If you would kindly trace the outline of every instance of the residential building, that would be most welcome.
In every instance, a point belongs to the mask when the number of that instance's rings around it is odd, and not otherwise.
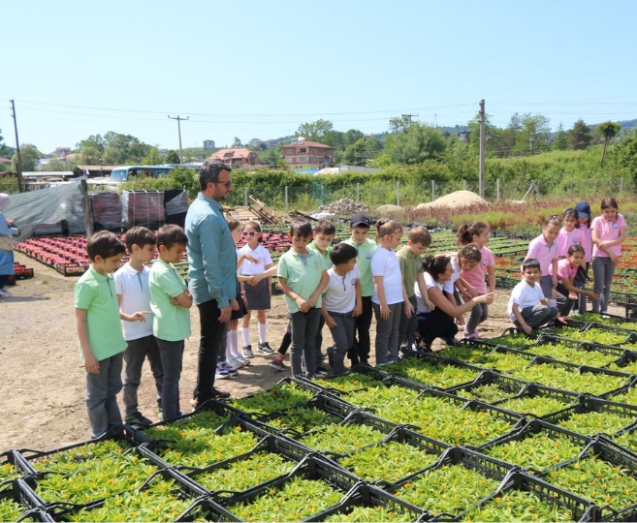
[[[203,142],[203,146],[204,150],[211,150],[215,149],[215,141],[213,140],[204,140]]]
[[[212,159],[219,160],[234,168],[239,167],[262,166],[262,164],[256,153],[246,148],[229,148],[227,149],[221,149],[209,157]]]
[[[257,149],[262,140],[258,138],[254,138],[249,141],[249,145],[254,148]]]
[[[270,139],[265,142],[267,146],[267,149],[274,149],[277,145],[278,141],[274,139]]]
[[[333,147],[316,142],[306,140],[302,137],[298,137],[289,144],[282,147],[282,154],[289,166],[294,169],[301,170],[305,169],[310,170],[318,170],[328,166],[334,166],[334,154],[335,150]]]

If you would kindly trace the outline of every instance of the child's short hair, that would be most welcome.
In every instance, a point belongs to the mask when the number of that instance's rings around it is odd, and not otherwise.
[[[330,253],[330,258],[334,266],[349,262],[352,259],[357,259],[358,252],[356,248],[348,244],[344,243],[340,243],[335,245],[332,249]]]
[[[118,255],[122,255],[126,253],[126,248],[123,242],[114,234],[108,231],[100,231],[89,238],[87,242],[86,251],[91,261],[94,261],[98,255],[104,259]]]
[[[241,224],[239,220],[235,218],[231,217],[227,217],[226,220],[228,227],[231,232],[238,228]]]
[[[422,226],[418,226],[411,229],[408,236],[408,240],[414,244],[419,243],[425,247],[429,247],[431,245],[432,239],[430,234],[426,227]]]
[[[568,208],[564,210],[563,215],[563,220],[567,217],[573,217],[576,221],[575,228],[579,228],[579,214],[576,208]]]
[[[425,271],[430,274],[434,281],[437,282],[439,275],[445,273],[449,264],[451,260],[450,256],[444,255],[438,255],[434,256],[427,256],[423,262],[423,266]]]
[[[551,225],[553,225],[559,227],[562,225],[558,215],[553,215],[547,219],[544,224],[544,229],[545,229]]]
[[[581,245],[577,244],[574,244],[569,247],[567,254],[570,256],[576,253],[577,252],[582,253],[583,255],[585,254],[585,250],[584,249]]]
[[[612,197],[605,197],[604,199],[603,197],[601,204],[601,208],[602,210],[610,207],[618,210],[618,205],[616,200]]]
[[[334,235],[336,233],[336,229],[332,221],[328,219],[323,218],[318,220],[318,221],[314,227],[314,232],[318,234],[330,235]]]
[[[380,242],[385,236],[404,232],[403,231],[403,227],[396,221],[387,219],[377,220],[376,226],[377,234],[376,241]]]
[[[523,261],[522,266],[522,272],[526,271],[528,269],[534,269],[541,270],[541,268],[540,264],[538,260],[534,258],[528,258]]]
[[[173,224],[172,224],[162,226],[158,231],[157,236],[157,245],[158,247],[162,245],[169,249],[175,244],[187,245],[188,241],[187,236],[182,228]]]
[[[312,236],[312,227],[310,223],[307,219],[303,218],[295,218],[290,225],[290,230],[289,234],[293,237],[302,237],[304,238]]]
[[[457,255],[458,259],[464,259],[468,262],[472,262],[479,263],[482,258],[480,250],[475,243],[470,243],[462,247],[459,251]]]
[[[148,244],[156,245],[156,241],[155,234],[148,228],[140,226],[136,226],[127,231],[125,237],[125,242],[128,252],[132,254],[132,246],[137,245],[141,248]]]
[[[483,222],[477,221],[470,224],[466,224],[462,225],[458,228],[457,235],[457,245],[466,245],[473,242],[473,236],[479,236],[483,232],[489,228],[487,224]]]

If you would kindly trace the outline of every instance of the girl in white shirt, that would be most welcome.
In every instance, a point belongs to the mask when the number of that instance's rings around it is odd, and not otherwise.
[[[377,323],[377,332],[375,345],[376,359],[376,365],[398,360],[399,332],[402,306],[407,299],[404,291],[403,280],[399,261],[394,251],[400,243],[404,229],[398,222],[391,220],[379,220],[376,225],[378,247],[373,256],[371,263],[371,268],[374,284],[371,300]]]

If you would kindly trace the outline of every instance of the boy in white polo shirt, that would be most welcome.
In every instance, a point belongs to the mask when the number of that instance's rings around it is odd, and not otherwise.
[[[115,287],[121,313],[132,314],[138,311],[146,311],[145,322],[132,322],[122,321],[122,330],[128,346],[123,355],[125,365],[123,391],[123,398],[125,409],[125,422],[131,425],[146,426],[154,423],[140,412],[138,405],[138,393],[144,360],[148,359],[156,386],[158,411],[162,413],[162,403],[161,398],[163,383],[163,369],[156,339],[153,334],[153,317],[150,307],[150,297],[149,282],[150,268],[146,266],[154,257],[156,249],[156,241],[154,233],[145,227],[138,226],[128,230],[125,237],[125,243],[130,256],[129,261],[114,274]]]
[[[526,258],[522,265],[523,280],[514,287],[508,305],[507,311],[512,321],[518,328],[529,334],[534,328],[553,321],[557,317],[558,311],[556,307],[548,305],[548,301],[545,297],[539,282],[541,273],[540,263],[535,258]]]
[[[333,374],[337,375],[345,373],[344,359],[354,340],[355,318],[361,315],[363,306],[359,279],[361,274],[356,265],[356,261],[358,253],[354,247],[345,243],[340,243],[333,247],[330,253],[330,258],[333,265],[327,272],[329,280],[323,296],[322,315],[332,334],[335,345],[331,362]]]

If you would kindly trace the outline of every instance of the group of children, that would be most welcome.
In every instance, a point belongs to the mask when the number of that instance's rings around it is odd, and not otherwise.
[[[256,312],[258,327],[257,353],[274,356],[270,366],[277,370],[288,370],[282,359],[291,345],[291,374],[317,378],[328,374],[321,348],[323,326],[328,325],[334,344],[326,351],[332,375],[344,374],[346,357],[352,366],[369,363],[371,319],[376,316],[375,363],[388,363],[409,355],[415,350],[429,350],[434,339],[440,338],[449,346],[455,345],[459,324],[466,338],[479,337],[478,326],[486,320],[495,289],[494,257],[487,246],[490,235],[488,225],[478,221],[458,228],[459,252],[422,259],[432,240],[425,226],[411,228],[406,244],[396,252],[403,236],[403,227],[393,219],[376,222],[376,242],[369,238],[372,222],[366,215],[356,214],[350,219],[350,239],[332,246],[336,230],[331,220],[320,219],[314,227],[305,219],[295,219],[288,230],[292,246],[274,266],[269,253],[261,244],[261,226],[253,221],[243,227],[237,220],[227,219],[234,243],[246,242],[237,252],[237,303],[229,324],[225,351],[217,365],[217,378],[231,377],[254,356],[249,329],[251,310]],[[125,362],[123,390],[126,422],[139,426],[153,423],[139,411],[137,395],[144,358],[148,358],[155,383],[160,420],[180,416],[179,387],[185,339],[191,335],[189,309],[193,299],[173,264],[181,259],[188,241],[182,228],[167,224],[155,234],[142,226],[128,230],[124,245],[114,234],[103,231],[93,236],[86,246],[92,265],[75,286],[76,325],[87,374],[87,405],[93,438],[122,423],[115,396],[122,389],[121,372]],[[593,301],[593,310],[607,312],[610,284],[627,229],[614,198],[603,198],[601,216],[591,221],[590,206],[584,202],[564,211],[563,226],[556,215],[547,221],[540,236],[532,241],[522,267],[522,280],[514,289],[507,309],[511,319],[518,328],[526,332],[569,313],[574,303],[584,313],[587,297]],[[289,325],[277,354],[267,342],[267,311],[271,308],[272,276],[276,274],[288,309]],[[593,266],[594,291],[585,290],[590,262]],[[121,260],[127,249],[131,259],[120,269]],[[157,247],[160,257],[149,269]],[[239,320],[243,347],[239,351]],[[462,314],[470,312],[466,322]]]

